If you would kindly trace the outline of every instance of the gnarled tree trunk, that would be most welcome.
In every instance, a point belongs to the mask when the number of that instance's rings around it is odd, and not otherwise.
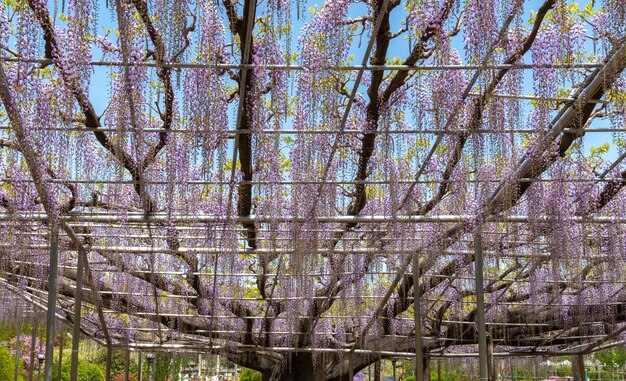
[[[313,362],[313,356],[309,353],[299,353],[292,356],[289,363],[282,369],[272,376],[272,372],[263,372],[263,381],[326,381],[326,376],[325,367],[322,365],[314,367]]]
[[[430,359],[430,355],[425,354],[423,358],[423,380],[426,381],[430,381],[431,379]]]

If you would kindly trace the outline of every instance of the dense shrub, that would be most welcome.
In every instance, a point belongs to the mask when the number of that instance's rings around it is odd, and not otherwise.
[[[113,351],[111,365],[111,375],[119,374],[123,374],[125,370],[125,355],[124,351]],[[104,369],[106,365],[106,355],[107,351],[105,347],[97,349],[94,356],[93,362],[98,364]],[[130,356],[129,369],[129,374],[138,374],[138,367],[136,355]]]
[[[14,381],[15,363],[15,358],[6,347],[0,346],[0,381]],[[18,373],[18,381],[23,381],[22,375]],[[19,368],[22,368],[22,363],[20,360]]]
[[[262,374],[259,372],[251,369],[245,368],[244,367],[242,371],[240,374],[239,381],[262,381]]]
[[[78,381],[105,381],[105,373],[102,367],[96,364],[91,363],[84,361],[79,360],[78,365]],[[63,362],[61,369],[61,376],[60,380],[59,380],[58,375],[58,365],[56,362],[53,368],[53,375],[52,380],[54,381],[70,381],[71,362],[69,360]]]

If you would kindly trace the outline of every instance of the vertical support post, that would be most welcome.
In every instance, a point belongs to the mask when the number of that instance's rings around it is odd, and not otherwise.
[[[130,351],[128,347],[126,347],[125,350],[124,369],[124,380],[126,381],[130,381],[129,377],[130,357]]]
[[[391,360],[392,364],[393,380],[395,381],[397,380],[396,373],[396,360],[394,359]]]
[[[488,365],[486,327],[485,318],[484,295],[483,264],[482,237],[479,229],[474,234],[475,273],[475,283],[477,311],[477,320],[479,352],[479,373],[480,381],[488,381]]]
[[[213,354],[210,351],[206,356],[206,373],[205,371],[206,378],[210,380],[211,379],[210,376],[212,374],[211,371],[213,369],[213,365],[212,365],[214,358]],[[269,376],[268,374],[269,380],[271,373],[271,371]]]
[[[82,310],[82,292],[84,268],[84,260],[85,252],[79,249],[78,254],[76,280],[76,287],[73,310],[74,317],[73,317],[72,340],[71,358],[70,381],[77,381],[78,360],[80,337],[80,325]]]
[[[58,380],[61,380],[62,366],[63,347],[64,343],[64,334],[61,334],[59,338],[59,351],[58,370],[58,375],[57,373]]]
[[[19,362],[20,356],[20,351],[19,347],[21,338],[21,334],[23,321],[23,317],[24,313],[21,309],[20,312],[17,332],[16,337],[16,351],[15,362],[14,377],[14,381],[17,381],[18,377]]]
[[[218,352],[217,356],[216,373],[216,374],[218,377],[219,380],[220,368],[220,356]]]
[[[536,380],[540,377],[538,377],[537,360],[537,357],[534,357],[533,360],[534,379],[535,380]]]
[[[139,372],[138,381],[143,381],[143,373],[142,354],[141,352],[137,352],[138,358],[138,366]]]
[[[381,365],[380,358],[374,365],[374,381],[381,381]]]
[[[349,381],[353,381],[354,377],[354,372],[352,362],[352,352],[348,353],[348,369],[348,379]]]
[[[441,381],[441,359],[438,359],[437,362],[437,381]]]
[[[202,375],[202,358],[201,354],[198,354],[198,377],[200,378]]]
[[[431,380],[430,361],[430,357],[427,353],[424,357],[423,362],[423,377],[424,381],[429,381]]]
[[[33,314],[33,321],[31,341],[30,356],[30,363],[29,376],[28,380],[33,381],[34,373],[34,369],[36,357],[35,356],[38,325],[37,313],[35,311]]]
[[[105,380],[107,381],[111,381],[111,367],[112,363],[113,349],[110,342],[108,343],[107,344],[106,361],[106,365]]]
[[[493,341],[491,336],[487,331],[486,335],[487,347],[487,361],[488,377],[489,381],[494,381],[496,380],[495,373],[495,367],[493,353]]]
[[[45,358],[48,360],[44,362],[44,377],[45,381],[52,381],[52,371],[54,346],[55,326],[56,318],[55,314],[56,310],[57,287],[58,272],[58,251],[59,229],[58,221],[50,220],[50,250],[49,273],[47,309],[46,330],[46,337]]]
[[[424,373],[423,352],[421,330],[421,313],[419,289],[419,254],[416,252],[413,257],[412,275],[413,279],[413,298],[414,316],[415,338],[415,373],[416,381],[424,381]]]
[[[582,354],[575,354],[577,355],[573,355],[572,359],[573,375],[574,381],[585,381],[585,377],[584,358]]]
[[[515,381],[514,369],[512,363],[512,359],[509,355],[508,360],[510,372],[510,377],[511,381]]]

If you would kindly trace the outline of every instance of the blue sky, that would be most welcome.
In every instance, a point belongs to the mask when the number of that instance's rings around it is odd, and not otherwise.
[[[108,78],[109,68],[95,67],[90,90],[90,97],[96,109],[100,114],[105,108],[109,97],[109,87]],[[584,146],[588,153],[590,147],[602,145],[607,142],[612,143],[613,139],[610,133],[589,133],[584,139]],[[116,25],[112,16],[113,10],[105,8],[103,0],[100,0],[99,33],[106,29],[114,29]],[[401,37],[392,41],[389,51],[389,57],[396,57],[404,58],[408,51],[408,41]],[[354,58],[352,64],[360,64],[369,38],[368,31],[363,36],[360,44],[353,43],[350,53]],[[292,40],[292,51],[297,51],[296,47],[298,34],[303,25],[311,21],[311,14],[308,10],[301,13],[301,20],[295,20],[293,25],[294,33]],[[392,25],[391,30],[398,30],[404,20],[404,10],[396,9],[392,14],[391,21]],[[361,3],[351,5],[348,17],[358,17],[366,11],[366,6]],[[531,9],[537,9],[543,2],[538,0],[526,1],[524,23],[529,19]],[[525,94],[532,94],[532,73],[529,69],[526,73],[525,87]],[[618,151],[616,145],[611,143],[611,148],[605,156],[606,160],[612,160],[618,156]],[[453,40],[453,46],[463,52],[463,37],[462,33]],[[236,102],[233,102],[231,114],[231,124],[230,128],[234,128],[236,112]],[[306,8],[318,7],[323,3],[318,0],[306,2]],[[608,127],[608,121],[594,123],[594,127]],[[94,49],[94,59],[99,60],[102,53]],[[587,5],[588,1],[578,1],[579,5],[582,9]],[[360,87],[359,92],[364,95],[365,88]],[[51,9],[54,9],[54,0],[50,0]],[[220,8],[223,14],[223,8],[220,4]],[[231,35],[227,30],[227,36]],[[352,81],[348,86],[352,87]],[[600,5],[596,4],[596,9]]]

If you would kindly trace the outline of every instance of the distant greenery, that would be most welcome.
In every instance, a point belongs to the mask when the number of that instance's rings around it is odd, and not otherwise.
[[[17,336],[18,327],[14,326],[0,325],[0,342],[4,342],[9,341]],[[21,329],[21,336],[30,336],[32,331],[32,326],[28,323],[24,322]]]
[[[183,359],[171,353],[165,352],[158,352],[154,354],[156,355],[155,366],[156,370],[155,379],[157,381],[165,381],[169,380],[172,374],[174,369],[179,369],[183,363]],[[152,372],[152,366],[148,362],[144,360],[142,364],[144,379],[149,380],[151,376]]]
[[[125,355],[124,351],[113,351],[112,359],[111,364],[111,374],[114,376],[118,374],[124,374],[125,370]],[[93,357],[93,362],[99,364],[104,370],[106,365],[106,348],[99,348],[95,353]],[[137,361],[135,355],[131,355],[129,363],[129,374],[138,374],[138,366]]]
[[[105,381],[105,373],[101,365],[90,363],[79,359],[77,377],[78,375],[78,381]],[[61,379],[58,378],[58,363],[55,363],[53,367],[53,372],[52,381],[69,381],[70,377],[71,365],[70,361],[63,361],[61,369]]]
[[[15,363],[15,357],[11,355],[10,351],[6,348],[0,345],[0,381],[14,381]],[[24,381],[22,375],[18,372],[18,381]],[[22,363],[20,359],[19,368],[22,368]]]
[[[0,325],[0,342],[4,342],[9,341],[15,336],[16,329],[14,329],[4,326]]]
[[[593,357],[604,367],[621,367],[626,365],[626,349],[616,347],[598,352]]]
[[[624,367],[626,367],[626,348],[615,347],[610,349],[600,351],[590,356],[585,357],[586,361],[597,364],[585,367],[589,381],[624,380]],[[430,365],[430,381],[472,381],[471,370],[478,374],[478,367],[475,363],[472,369],[467,363],[450,361],[442,361],[441,366],[441,374],[437,373],[437,361],[432,361]],[[573,360],[570,355],[561,357],[550,357],[549,360],[556,364],[551,366],[539,365],[546,360],[537,361],[536,373],[539,380],[546,379],[554,375],[562,378],[573,376],[572,367],[565,362]],[[535,368],[533,359],[519,359],[512,362],[516,381],[535,381]],[[509,364],[500,360],[496,360],[496,371],[502,379],[510,379],[510,369]],[[404,361],[402,365],[404,373],[407,377],[403,381],[415,381],[412,361]],[[383,375],[391,375],[391,367],[386,368],[383,363]]]
[[[259,372],[251,369],[245,368],[244,367],[242,371],[240,374],[239,381],[262,381],[262,374]]]

